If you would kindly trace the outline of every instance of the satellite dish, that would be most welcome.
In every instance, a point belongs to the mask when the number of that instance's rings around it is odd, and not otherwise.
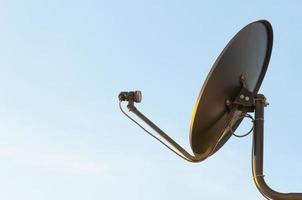
[[[238,32],[227,45],[217,59],[207,77],[198,97],[193,111],[190,129],[190,142],[194,155],[192,155],[178,144],[163,131],[137,109],[133,104],[141,102],[142,96],[140,91],[128,92],[121,92],[119,95],[120,109],[126,116],[167,147],[181,157],[190,162],[199,162],[204,160],[219,150],[227,141],[232,136],[242,120],[246,116],[253,118],[247,112],[255,112],[255,117],[253,120],[253,146],[252,165],[253,177],[257,187],[264,196],[269,199],[287,200],[289,199],[302,200],[302,193],[280,193],[273,190],[265,183],[263,172],[263,137],[264,115],[264,107],[268,105],[264,96],[257,93],[260,87],[266,72],[269,62],[271,54],[273,41],[273,33],[271,24],[267,20],[262,20],[251,23]],[[128,109],[142,120],[154,130],[158,135],[153,134],[142,126],[122,109],[121,102],[128,101]]]
[[[191,124],[190,137],[191,146],[195,155],[202,155],[206,158],[215,152],[229,139],[232,134],[229,128],[231,121],[236,121],[238,126],[240,122],[236,119],[243,114],[236,109],[229,109],[226,105],[226,101],[232,102],[238,95],[243,85],[252,93],[256,95],[264,77],[269,61],[272,49],[273,35],[271,25],[265,21],[258,21],[248,25],[238,32],[228,44],[217,59],[208,75],[199,95],[193,112]],[[248,96],[248,101],[251,99]],[[237,129],[234,126],[233,130]]]

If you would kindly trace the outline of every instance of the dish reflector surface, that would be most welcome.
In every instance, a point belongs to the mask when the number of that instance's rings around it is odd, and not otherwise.
[[[190,130],[190,141],[191,147],[195,155],[201,156],[205,158],[213,154],[222,147],[232,134],[230,130],[230,126],[235,131],[240,123],[239,116],[242,112],[235,109],[228,110],[225,101],[229,100],[233,101],[241,90],[242,84],[240,80],[240,76],[244,76],[246,80],[246,85],[247,89],[255,94],[257,94],[267,69],[271,53],[273,40],[273,32],[269,21],[261,20],[248,25],[238,32],[234,37],[227,45],[217,59],[208,75],[197,99],[192,116]]]

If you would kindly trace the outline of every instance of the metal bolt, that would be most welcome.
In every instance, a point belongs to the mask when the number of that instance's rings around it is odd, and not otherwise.
[[[229,106],[231,105],[231,101],[227,99],[226,101],[226,105]]]
[[[245,97],[245,101],[249,101],[250,98],[247,96]]]
[[[245,96],[242,94],[240,95],[240,99],[244,99]]]

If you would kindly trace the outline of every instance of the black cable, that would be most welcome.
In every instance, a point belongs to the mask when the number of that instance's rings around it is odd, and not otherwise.
[[[254,129],[254,119],[250,114],[246,113],[246,114],[239,117],[238,120],[245,118],[250,118],[252,121],[253,125],[251,129],[246,133],[242,135],[235,134],[235,133],[232,128],[231,126],[230,129],[230,130],[233,136],[234,135],[235,137],[242,138],[248,136]]]

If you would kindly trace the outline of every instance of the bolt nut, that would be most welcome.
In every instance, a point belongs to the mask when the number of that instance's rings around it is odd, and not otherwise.
[[[247,95],[245,98],[245,101],[249,101],[250,99]]]
[[[231,101],[227,99],[225,103],[226,103],[227,106],[230,106],[231,105]]]
[[[244,99],[245,96],[242,94],[240,95],[240,99]]]

